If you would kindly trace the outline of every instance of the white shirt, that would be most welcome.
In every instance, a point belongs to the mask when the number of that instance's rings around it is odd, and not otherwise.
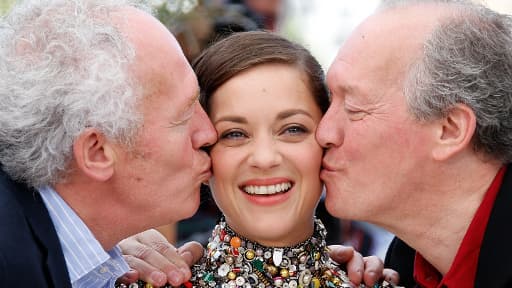
[[[48,210],[58,235],[63,251],[72,286],[76,288],[101,287],[114,287],[115,280],[128,271],[129,267],[122,257],[121,252],[118,246],[109,251],[105,251],[89,229],[69,205],[63,200],[57,192],[50,187],[44,187],[38,190]]]

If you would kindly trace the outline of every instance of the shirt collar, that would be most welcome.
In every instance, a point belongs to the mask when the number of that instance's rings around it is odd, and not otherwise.
[[[491,212],[497,195],[500,189],[503,179],[505,173],[506,167],[502,167],[498,172],[488,189],[473,219],[468,228],[451,266],[448,272],[443,276],[428,262],[423,258],[421,254],[416,253],[414,268],[414,277],[417,283],[424,287],[473,287],[476,274],[477,267],[480,249]]]
[[[44,202],[47,207],[56,230],[62,247],[64,256],[73,286],[76,282],[90,274],[98,273],[102,275],[113,273],[110,277],[104,277],[107,282],[111,276],[115,279],[125,273],[129,270],[128,266],[122,257],[120,251],[117,247],[109,251],[105,251],[101,245],[78,215],[74,211],[60,196],[55,190],[47,186],[42,188],[38,189]],[[97,287],[102,287],[99,283]]]

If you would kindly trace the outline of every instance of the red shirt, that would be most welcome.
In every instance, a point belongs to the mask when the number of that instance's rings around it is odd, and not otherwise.
[[[497,195],[503,179],[506,168],[504,166],[498,173],[488,189],[480,206],[476,212],[474,217],[464,237],[453,262],[448,272],[443,276],[429,263],[418,253],[416,253],[414,268],[414,277],[416,282],[422,287],[428,288],[455,287],[474,287],[474,283],[477,267],[480,249],[489,218]]]

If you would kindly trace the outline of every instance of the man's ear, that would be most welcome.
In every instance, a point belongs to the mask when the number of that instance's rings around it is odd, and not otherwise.
[[[111,144],[101,132],[93,128],[88,128],[78,136],[73,145],[73,151],[76,162],[77,168],[89,177],[98,181],[106,181],[112,177],[114,170],[115,157],[113,148]]]
[[[436,145],[432,151],[434,159],[439,160],[445,160],[465,149],[471,145],[471,141],[476,129],[476,117],[474,112],[471,108],[464,104],[457,104],[449,111],[447,115],[440,120],[436,128]]]

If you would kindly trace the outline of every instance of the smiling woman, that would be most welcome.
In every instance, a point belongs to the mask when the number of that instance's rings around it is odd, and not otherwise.
[[[315,218],[314,213],[322,192],[322,183],[319,178],[323,151],[315,139],[316,128],[329,104],[329,99],[322,68],[306,49],[279,36],[265,32],[248,32],[235,34],[213,45],[202,53],[193,64],[201,89],[200,102],[207,112],[217,131],[219,141],[210,148],[213,174],[209,184],[214,200],[224,215],[213,230],[203,258],[192,270],[193,275],[186,287],[293,287],[353,287],[346,274],[329,257],[326,245],[326,230],[321,221]]]
[[[322,150],[314,138],[314,132],[322,114],[311,93],[303,72],[296,67],[285,63],[269,63],[256,66],[236,75],[219,87],[209,99],[209,115],[219,135],[218,143],[209,151],[212,158],[214,176],[211,181],[211,186],[216,203],[224,214],[228,223],[234,230],[250,239],[256,239],[262,244],[269,246],[286,246],[302,242],[312,232],[314,210],[321,194],[322,186],[318,176],[320,169]],[[257,217],[258,221],[253,221]]]
[[[224,217],[212,233],[209,255],[220,253],[220,259],[206,257],[195,269],[193,282],[199,286],[208,284],[198,276],[220,269],[223,273],[214,273],[215,277],[210,281],[220,284],[233,281],[252,285],[306,285],[314,281],[320,281],[324,272],[331,271],[340,276],[325,279],[323,284],[348,282],[342,271],[335,270],[325,253],[325,231],[322,224],[314,221],[314,212],[323,188],[318,176],[320,169],[322,150],[314,138],[316,126],[329,103],[321,68],[307,50],[276,35],[262,32],[239,33],[217,43],[203,53],[193,65],[202,89],[200,100],[215,126],[219,139],[210,151],[214,176],[209,182],[213,196]],[[316,262],[323,264],[310,275],[297,267],[300,261],[303,268]],[[293,253],[291,247],[298,251],[319,253],[312,258],[306,256],[299,261],[299,253]],[[247,261],[230,263],[237,253],[243,253]],[[245,267],[249,270],[236,273]]]

